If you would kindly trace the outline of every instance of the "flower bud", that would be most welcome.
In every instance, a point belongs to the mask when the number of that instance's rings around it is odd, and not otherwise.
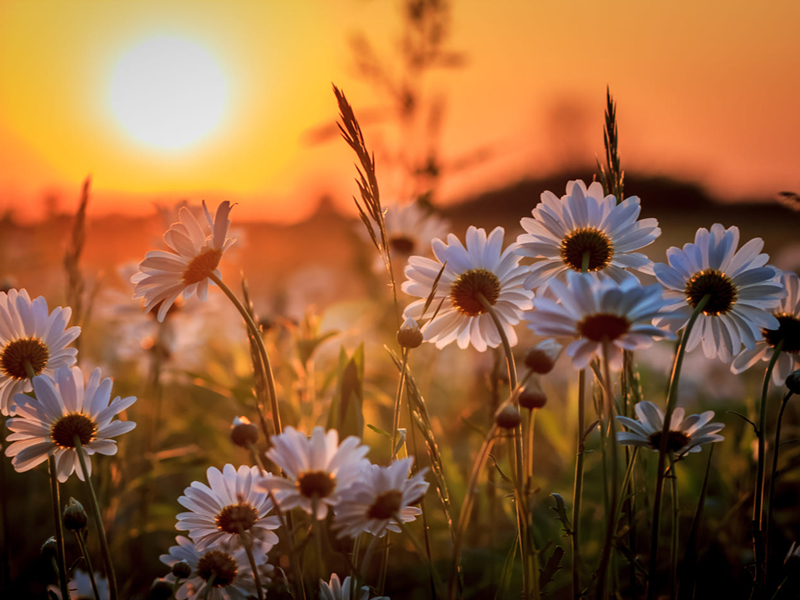
[[[794,394],[800,394],[800,369],[792,372],[786,379],[785,383],[788,389]]]
[[[546,395],[538,384],[533,384],[528,386],[527,386],[520,392],[518,400],[520,406],[530,410],[543,408],[545,406],[547,399]]]
[[[521,423],[521,416],[519,410],[515,405],[507,404],[498,411],[495,416],[495,420],[498,426],[505,429],[514,429]]]
[[[48,560],[55,559],[58,553],[56,540],[54,536],[51,536],[41,547],[40,553],[44,558]]]
[[[398,343],[402,348],[411,349],[419,347],[422,344],[424,337],[418,325],[414,319],[410,317],[408,317],[397,332],[397,339]]]
[[[173,586],[168,580],[161,578],[157,578],[152,584],[148,598],[148,600],[167,600],[173,597]]]
[[[563,346],[554,340],[548,339],[541,342],[527,352],[524,358],[524,363],[528,369],[537,374],[548,374],[554,367],[555,363],[563,348]]]
[[[248,449],[258,441],[258,428],[250,422],[246,416],[235,417],[232,425],[230,434],[232,442],[238,446]]]
[[[172,569],[172,573],[176,578],[181,579],[186,579],[190,577],[192,570],[190,565],[184,559],[173,564]]]
[[[81,503],[71,497],[68,504],[63,511],[63,525],[66,530],[75,532],[77,531],[81,531],[86,528],[88,521],[87,513]]]

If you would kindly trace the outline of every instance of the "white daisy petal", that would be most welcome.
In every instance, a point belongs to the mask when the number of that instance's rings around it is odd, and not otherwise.
[[[691,452],[699,452],[702,444],[724,440],[721,435],[715,434],[723,428],[723,423],[709,423],[715,414],[712,410],[698,415],[691,415],[685,418],[683,408],[678,407],[673,412],[669,429],[667,447],[668,451],[678,456]],[[660,447],[665,415],[656,405],[648,401],[642,401],[634,406],[638,421],[622,416],[616,417],[617,421],[628,429],[629,431],[617,433],[616,437],[618,444],[646,447],[658,453]]]

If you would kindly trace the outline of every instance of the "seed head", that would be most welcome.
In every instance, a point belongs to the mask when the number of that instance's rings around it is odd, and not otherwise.
[[[64,528],[69,531],[81,531],[86,528],[88,521],[88,517],[84,508],[80,502],[71,497],[68,504],[63,511],[63,520]]]
[[[530,410],[543,408],[547,401],[546,395],[538,384],[534,384],[524,388],[521,392],[518,399],[520,406]]]
[[[181,579],[185,579],[190,577],[192,570],[190,565],[184,559],[173,564],[172,569],[172,573],[176,578]]]
[[[499,410],[495,415],[495,419],[498,426],[505,429],[514,429],[521,423],[521,416],[518,408],[514,405],[508,404]]]
[[[538,344],[527,352],[524,359],[524,365],[534,373],[543,375],[549,373],[554,367],[556,361],[563,347],[563,346],[554,340],[548,339]]]
[[[233,443],[238,446],[248,449],[258,441],[258,428],[250,422],[251,421],[245,416],[235,418],[231,427],[230,435]]]

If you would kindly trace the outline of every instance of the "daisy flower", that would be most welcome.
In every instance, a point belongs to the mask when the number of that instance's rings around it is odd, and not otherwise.
[[[171,251],[149,251],[139,266],[139,271],[130,279],[135,285],[134,298],[144,298],[146,313],[157,307],[157,320],[163,321],[169,309],[182,292],[187,299],[196,293],[201,300],[205,301],[208,295],[209,275],[221,276],[217,268],[223,253],[236,241],[226,237],[230,224],[228,216],[231,208],[230,201],[220,203],[213,220],[204,203],[203,207],[208,226],[204,228],[188,208],[182,207],[179,212],[180,221],[172,225],[163,237]]]
[[[777,329],[762,328],[763,339],[757,341],[754,349],[746,349],[741,351],[731,364],[731,371],[738,374],[752,366],[759,360],[767,361],[771,359],[778,342],[783,341],[782,349],[772,374],[775,385],[782,385],[791,372],[800,367],[800,280],[794,272],[786,271],[781,277],[781,282],[789,294],[782,299],[777,307],[772,313],[780,325]]]
[[[587,187],[582,180],[568,182],[566,195],[559,199],[550,190],[541,194],[541,201],[532,211],[533,218],[523,218],[520,223],[527,233],[520,235],[517,239],[519,255],[539,259],[530,269],[524,286],[529,289],[545,288],[554,277],[563,280],[567,271],[582,272],[584,256],[588,254],[588,271],[603,279],[610,278],[620,282],[633,276],[624,269],[634,269],[652,275],[652,262],[643,254],[634,251],[649,245],[661,234],[657,220],[652,218],[637,220],[641,210],[639,197],[631,196],[619,203],[613,195],[604,196],[600,182],[593,182]]]
[[[609,367],[614,370],[621,369],[624,349],[630,351],[650,347],[655,339],[675,337],[669,331],[653,326],[652,321],[664,305],[661,285],[642,286],[635,277],[619,283],[611,279],[599,280],[590,274],[569,271],[567,275],[567,285],[555,279],[550,285],[550,290],[560,302],[542,296],[534,301],[535,309],[525,314],[531,329],[538,335],[553,337],[577,337],[567,348],[566,352],[578,369],[586,368],[593,356],[602,356],[604,340],[609,342]]]
[[[455,235],[449,233],[446,244],[438,238],[433,240],[432,246],[436,261],[418,256],[411,256],[404,271],[407,279],[402,286],[404,293],[421,298],[406,307],[403,317],[422,322],[424,308],[438,273],[444,268],[429,310],[431,314],[442,304],[435,316],[424,329],[425,341],[434,343],[438,349],[455,341],[462,350],[471,343],[476,350],[483,352],[488,347],[498,347],[501,343],[501,338],[489,313],[480,300],[481,294],[494,309],[512,346],[516,344],[517,338],[513,327],[522,319],[522,311],[531,308],[533,293],[522,286],[528,268],[518,264],[519,258],[515,253],[516,243],[503,249],[504,229],[498,226],[487,236],[484,230],[470,226],[466,235],[466,249]]]
[[[171,567],[177,562],[184,561],[191,567],[191,575],[182,584],[175,595],[178,600],[189,598],[208,598],[214,600],[247,600],[256,594],[253,572],[245,550],[242,546],[235,552],[224,546],[214,546],[202,551],[185,536],[176,536],[177,546],[169,547],[169,554],[159,556],[161,562]],[[259,576],[263,571],[263,566],[266,561],[266,553],[257,545],[253,550],[254,561],[259,569]],[[174,584],[176,576],[171,573],[164,578]],[[214,577],[209,594],[207,588],[208,582]],[[264,577],[259,577],[263,586],[265,582]]]
[[[263,544],[265,553],[278,542],[278,537],[272,531],[281,526],[278,516],[267,516],[274,506],[266,493],[256,490],[254,484],[262,477],[258,467],[240,466],[237,471],[232,464],[226,464],[221,472],[215,467],[208,468],[207,475],[210,486],[195,480],[185,491],[177,501],[191,512],[178,513],[176,529],[188,531],[198,550],[221,544],[232,549],[241,547],[240,528],[249,543]]]
[[[393,259],[405,262],[410,256],[423,254],[428,250],[433,239],[446,236],[450,226],[449,222],[427,211],[417,202],[390,205],[385,209],[384,220],[387,242]],[[382,259],[379,255],[374,265],[375,271],[382,271],[386,269]],[[359,227],[359,232],[371,242],[371,238],[365,229]],[[372,227],[376,236],[380,241],[380,234],[376,224],[372,223]]]
[[[267,457],[282,470],[286,478],[269,475],[261,480],[257,486],[266,491],[274,492],[276,500],[285,511],[299,506],[310,515],[316,503],[316,519],[326,519],[329,506],[336,506],[340,500],[341,494],[358,479],[368,462],[364,457],[370,448],[361,444],[361,440],[354,436],[349,436],[339,444],[337,431],[333,428],[326,433],[321,427],[315,427],[310,438],[291,427],[286,427],[283,434],[271,436],[273,446],[267,453]]]
[[[333,573],[329,582],[325,582],[324,580],[320,580],[320,596],[321,600],[369,600],[370,596],[370,591],[369,587],[365,586],[355,590],[355,597],[351,593],[352,584],[350,575],[346,577],[341,582],[338,575]],[[388,596],[375,597],[371,600],[389,600]]]
[[[363,532],[368,532],[377,537],[383,537],[388,529],[397,532],[401,530],[394,519],[399,519],[405,523],[413,521],[422,511],[412,505],[418,503],[424,495],[429,485],[424,479],[427,468],[421,470],[409,480],[408,475],[414,460],[412,456],[394,462],[387,467],[369,465],[354,484],[342,493],[341,499],[335,510],[334,529],[341,529],[338,537],[347,536],[354,538]]]
[[[698,318],[687,342],[686,351],[691,351],[701,343],[707,358],[719,357],[723,362],[729,362],[732,356],[740,351],[742,344],[749,350],[755,349],[756,342],[762,338],[762,329],[779,329],[780,324],[777,318],[767,311],[778,306],[787,293],[780,280],[781,272],[766,264],[769,259],[768,254],[760,254],[764,242],[759,238],[755,238],[736,250],[739,240],[738,227],[725,228],[717,223],[712,226],[710,231],[704,228],[697,229],[694,243],[686,243],[681,250],[672,246],[667,252],[669,265],[661,263],[654,265],[655,275],[666,289],[664,296],[667,303],[663,315],[656,319],[655,324],[667,326],[673,333],[686,326],[694,309],[708,293],[711,297]]]
[[[79,479],[84,480],[84,475],[78,465],[75,437],[80,439],[89,477],[92,471],[90,456],[94,454],[112,455],[117,453],[116,441],[108,439],[133,430],[136,423],[111,419],[132,405],[137,399],[132,396],[110,400],[112,382],[110,378],[101,379],[100,369],[95,369],[85,387],[83,375],[78,367],[59,367],[53,380],[41,374],[33,379],[35,398],[19,393],[14,399],[17,404],[15,416],[7,421],[7,426],[13,433],[6,438],[11,443],[4,453],[12,459],[12,464],[17,472],[28,471],[46,460],[50,455],[55,456],[58,481],[64,483],[76,469]]]
[[[668,437],[667,450],[678,456],[699,452],[703,444],[722,441],[724,437],[718,434],[725,424],[710,422],[714,415],[714,411],[708,411],[698,415],[692,415],[684,419],[685,410],[681,407],[676,407],[672,413]],[[653,402],[641,401],[635,405],[635,412],[639,420],[617,415],[616,419],[629,430],[624,432],[617,432],[616,439],[619,444],[646,447],[654,451],[659,451],[665,415]]]
[[[71,315],[71,308],[57,307],[49,314],[46,299],[41,296],[32,301],[26,290],[11,289],[7,292],[0,292],[0,411],[5,417],[14,412],[13,399],[16,393],[29,392],[33,389],[26,366],[29,363],[35,375],[48,375],[52,377],[56,369],[73,365],[76,361],[77,349],[66,347],[80,335],[80,326],[66,327]]]

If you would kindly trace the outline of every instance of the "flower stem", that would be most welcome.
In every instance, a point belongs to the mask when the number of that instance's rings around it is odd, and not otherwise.
[[[51,455],[48,459],[48,468],[50,477],[51,489],[51,494],[56,531],[56,537],[58,568],[59,587],[61,588],[62,597],[69,598],[65,554],[64,533],[61,513],[59,484],[57,478],[57,471],[55,457]]]
[[[763,538],[763,508],[765,476],[766,431],[767,407],[767,400],[770,381],[774,367],[783,348],[784,341],[780,340],[774,349],[766,370],[763,382],[758,433],[758,455],[753,520],[754,534],[754,547],[756,562],[756,570],[754,574],[754,587],[763,589],[765,582],[766,547],[769,541]]]
[[[213,586],[213,584],[216,578],[216,572],[212,572],[211,576],[209,578],[206,582],[206,586],[204,596],[204,600],[209,600]]]
[[[409,527],[399,518],[395,515],[394,520],[411,542],[420,558],[426,563],[435,582],[434,595],[439,596],[435,593],[438,588],[444,587],[438,572],[434,568],[428,553],[419,540],[413,533]]]
[[[661,506],[670,423],[677,399],[681,369],[687,346],[693,327],[701,313],[711,298],[711,293],[705,295],[695,307],[686,326],[678,346],[669,385],[668,395],[663,427],[661,432],[654,501],[650,551],[650,561],[648,571],[648,581],[647,600],[655,600],[657,592],[656,579]]]
[[[90,491],[90,497],[93,515],[97,525],[101,548],[101,553],[109,582],[110,600],[117,600],[118,596],[116,579],[100,510],[99,505],[91,479],[88,472],[80,438],[78,435],[74,435],[74,441],[75,449],[84,478]]]
[[[400,372],[395,401],[392,426],[391,447],[391,459],[393,463],[396,456],[398,430],[399,432],[400,414],[402,400],[402,396],[405,390],[405,377],[408,360],[409,352],[408,348],[403,348],[402,353],[402,366]],[[414,427],[412,422],[408,427]]]
[[[273,421],[276,434],[282,434],[282,428],[273,373],[262,335],[260,330],[247,309],[229,287],[216,275],[212,272],[209,277],[225,294],[234,305],[242,316],[258,346],[264,377],[267,383],[273,417]]]
[[[672,525],[671,548],[670,587],[670,600],[674,600],[675,596],[675,585],[677,577],[678,552],[679,532],[679,509],[678,498],[677,475],[673,453],[669,451],[670,476],[672,507]]]
[[[790,390],[783,398],[776,425],[775,437],[773,453],[773,460],[769,482],[768,508],[765,529],[766,529],[765,538],[767,542],[767,555],[765,558],[765,583],[768,584],[769,560],[769,555],[768,551],[771,532],[774,498],[775,483],[777,477],[778,459],[780,444],[780,437],[782,420],[786,406],[793,393]]]
[[[94,595],[97,600],[102,600],[97,587],[95,575],[91,560],[86,545],[83,531],[78,530],[74,532],[77,539],[80,550],[85,561]]]
[[[609,454],[610,485],[610,500],[608,509],[604,544],[598,571],[597,598],[601,600],[606,597],[606,585],[616,525],[618,498],[618,470],[616,432],[614,413],[614,403],[610,375],[609,358],[610,352],[608,339],[604,338],[602,345],[603,359],[603,369],[606,427],[608,434],[607,438]]]
[[[258,600],[263,600],[263,593],[257,566],[254,557],[252,550],[252,539],[245,536],[245,534],[241,523],[237,523],[239,532],[239,537],[247,555],[252,572],[256,588],[257,596]]]
[[[581,592],[579,568],[580,564],[580,517],[582,497],[585,447],[585,408],[584,399],[585,393],[586,371],[582,369],[579,373],[578,388],[578,414],[577,437],[577,451],[573,493],[572,528],[571,536],[573,557],[572,564],[572,598],[578,598]]]

